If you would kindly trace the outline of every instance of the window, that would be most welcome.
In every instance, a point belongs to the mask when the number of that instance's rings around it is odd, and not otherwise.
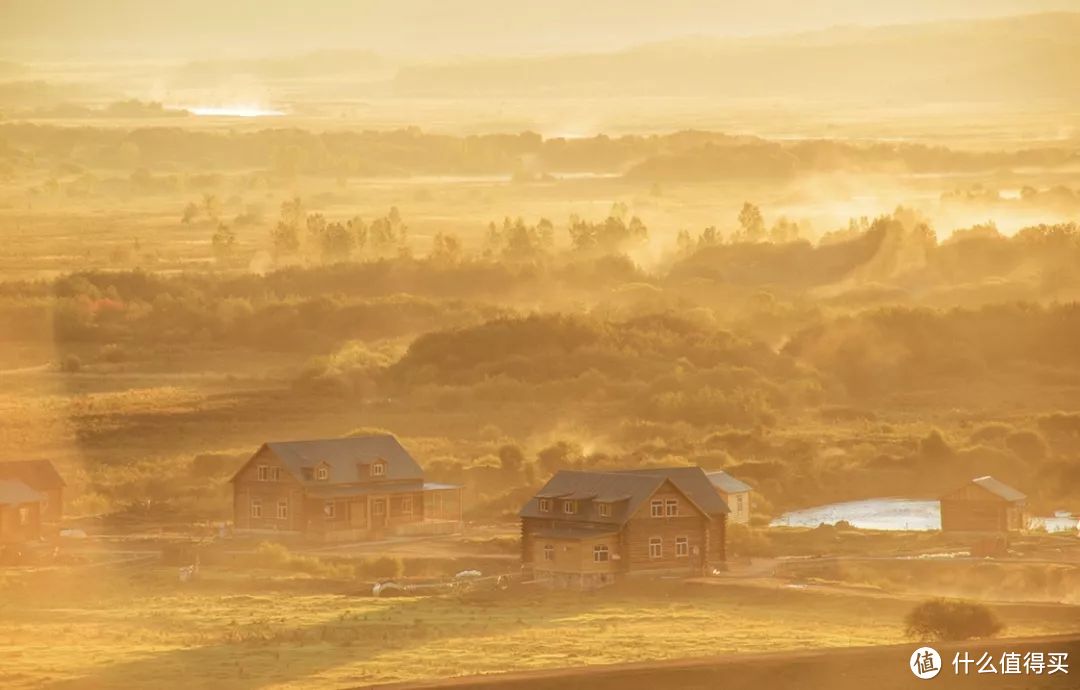
[[[743,512],[744,500],[744,495],[740,494],[736,496],[736,512],[739,513]]]
[[[565,514],[572,515],[577,513],[577,502],[575,501],[568,500],[563,502],[563,509]]]
[[[372,515],[377,516],[384,516],[386,512],[386,508],[385,499],[382,498],[372,499]]]
[[[253,518],[261,518],[262,516],[261,501],[253,499],[250,504],[250,516]]]
[[[539,507],[540,512],[550,512],[551,508],[551,500],[547,498],[538,498]]]
[[[413,496],[403,496],[401,500],[401,511],[403,515],[412,515],[413,511]]]
[[[651,517],[658,518],[663,516],[663,504],[662,500],[657,499],[651,501]]]
[[[277,504],[277,519],[288,519],[288,500],[280,500]]]
[[[649,539],[649,555],[650,559],[657,559],[662,558],[662,538],[658,537],[653,537]]]
[[[598,506],[598,513],[600,517],[611,517],[611,505],[607,503],[599,503]]]
[[[316,472],[316,476],[318,480],[328,480],[328,468],[324,466],[320,466]]]
[[[324,502],[323,511],[326,519],[334,519],[336,516],[336,504],[333,500],[328,500]]]
[[[594,555],[593,553],[594,562],[607,562],[609,559],[609,548],[605,545],[596,545],[594,548]]]
[[[24,526],[30,524],[30,508],[26,506],[21,506],[18,510],[18,521],[20,525]]]
[[[666,515],[670,517],[678,516],[678,503],[677,499],[668,499],[665,501]]]
[[[554,561],[554,546],[550,544],[545,544],[543,547],[543,555],[544,561]]]
[[[370,474],[374,477],[378,477],[385,476],[386,470],[386,463],[379,461],[381,462],[376,462],[371,465]]]
[[[272,467],[271,470],[271,479],[274,481],[280,481],[282,475],[280,467]]]
[[[689,546],[687,537],[677,537],[675,544],[675,553],[676,557],[687,557],[689,554]]]
[[[260,465],[257,469],[257,477],[259,481],[269,481],[269,466],[265,465]]]

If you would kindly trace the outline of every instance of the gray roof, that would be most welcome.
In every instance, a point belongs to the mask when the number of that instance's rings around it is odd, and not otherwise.
[[[0,504],[15,505],[30,503],[37,503],[43,501],[43,496],[29,487],[21,481],[15,480],[0,480]]]
[[[703,512],[709,515],[729,513],[729,509],[713,488],[702,470],[696,467],[660,468],[644,470],[601,472],[560,470],[519,511],[520,517],[551,519],[563,522],[593,523],[619,525],[624,523],[668,480]],[[566,499],[586,502],[574,515],[563,513],[558,505],[550,512],[540,512],[539,498]],[[594,507],[598,503],[611,503],[611,516],[601,517]]]
[[[1019,491],[997,480],[990,476],[983,476],[973,480],[973,483],[1005,500],[1009,502],[1018,502],[1026,499],[1026,495]]]
[[[530,517],[556,519],[563,521],[604,523],[619,526],[632,515],[640,504],[651,496],[664,482],[660,477],[631,475],[614,472],[596,472],[559,470],[524,506],[518,514],[522,517]],[[612,504],[611,516],[602,517],[589,505],[579,508],[578,513],[571,515],[563,513],[557,505],[552,512],[540,512],[538,498],[559,498]]]
[[[423,481],[423,470],[393,435],[380,434],[353,437],[299,441],[269,442],[263,445],[281,460],[295,478],[305,485],[359,484],[393,482],[408,480]],[[377,460],[384,460],[387,466],[385,475],[373,478],[366,472],[360,471],[361,466],[370,464]],[[316,480],[313,470],[324,463],[328,467],[329,475],[327,480]]]
[[[49,460],[19,460],[0,462],[0,480],[17,480],[38,491],[61,488],[65,486],[65,482]]]
[[[753,490],[750,486],[723,471],[711,471],[706,474],[713,486],[724,493],[729,494],[749,492]]]
[[[651,474],[668,478],[693,502],[704,512],[709,515],[725,514],[730,512],[728,506],[715,490],[709,478],[701,468],[696,466],[682,466],[680,467],[668,467],[650,468],[626,471],[632,474]]]

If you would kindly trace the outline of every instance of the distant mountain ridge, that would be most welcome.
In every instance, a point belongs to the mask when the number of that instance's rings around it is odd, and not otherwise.
[[[1080,13],[1051,13],[982,20],[967,20],[861,28],[845,27],[792,35],[736,39],[691,38],[648,44],[617,52],[520,58],[476,59],[402,67],[392,85],[402,95],[628,96],[633,95],[838,100],[865,100],[893,102],[962,100],[1080,99]]]

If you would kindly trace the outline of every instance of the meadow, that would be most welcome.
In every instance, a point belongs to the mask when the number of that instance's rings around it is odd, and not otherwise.
[[[243,574],[205,569],[201,580],[177,586],[173,568],[129,572],[98,571],[91,580],[71,572],[42,572],[30,577],[6,575],[3,585],[5,630],[0,639],[4,661],[0,682],[10,688],[137,688],[151,686],[165,678],[182,678],[186,688],[247,688],[352,687],[374,683],[517,670],[678,658],[729,653],[895,643],[905,642],[902,620],[912,601],[728,585],[667,585],[584,593],[513,590],[413,598],[379,599],[330,591],[317,580],[298,580],[255,570]],[[1076,631],[1075,608],[1031,605],[994,605],[1012,637]]]

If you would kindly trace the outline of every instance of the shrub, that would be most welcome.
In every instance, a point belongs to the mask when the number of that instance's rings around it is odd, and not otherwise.
[[[366,563],[365,571],[374,577],[383,578],[400,578],[404,571],[404,564],[400,558],[391,556],[383,556]]]
[[[915,607],[905,618],[906,634],[914,639],[954,641],[995,636],[1004,626],[994,613],[985,605],[974,602],[940,599],[932,599],[924,602]]]
[[[80,371],[82,367],[81,359],[77,355],[69,354],[62,358],[59,365],[60,371],[66,373],[76,373]]]

